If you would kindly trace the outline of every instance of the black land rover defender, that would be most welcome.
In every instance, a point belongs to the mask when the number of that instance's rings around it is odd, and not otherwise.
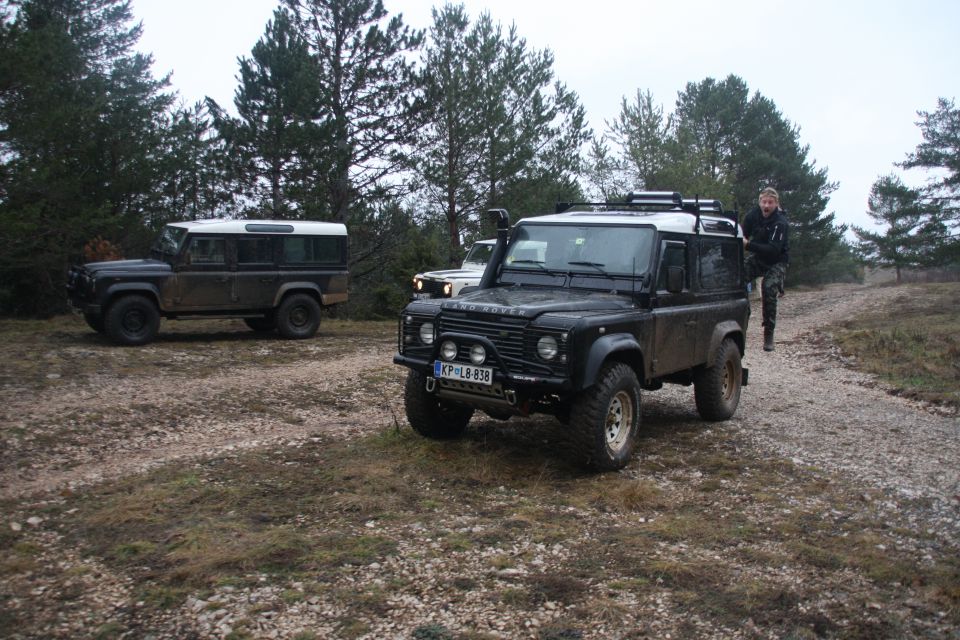
[[[577,457],[600,471],[626,466],[635,447],[641,413],[641,389],[656,390],[665,382],[693,385],[697,411],[705,420],[725,420],[735,412],[748,371],[741,366],[750,309],[744,283],[742,235],[734,217],[727,217],[718,201],[684,200],[679,193],[633,193],[623,203],[585,203],[558,206],[559,214],[523,219],[510,231],[506,211],[498,209],[498,242],[478,287],[452,299],[411,301],[400,316],[398,350],[393,362],[410,368],[405,389],[406,414],[413,429],[425,436],[444,439],[459,436],[477,408],[498,419],[548,412],[567,424]]]
[[[171,223],[162,230],[151,249],[151,259],[96,262],[71,268],[66,286],[71,304],[80,311],[91,328],[124,345],[140,345],[151,341],[157,333],[161,316],[170,319],[222,317],[241,317],[253,331],[276,331],[285,338],[297,339],[313,337],[319,327],[321,309],[348,300],[347,231],[343,224],[300,221],[217,220]]]

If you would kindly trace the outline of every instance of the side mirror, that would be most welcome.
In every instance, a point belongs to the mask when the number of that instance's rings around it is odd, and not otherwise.
[[[685,271],[683,267],[677,266],[669,266],[667,269],[667,278],[666,287],[669,293],[679,293],[683,291],[685,278]]]

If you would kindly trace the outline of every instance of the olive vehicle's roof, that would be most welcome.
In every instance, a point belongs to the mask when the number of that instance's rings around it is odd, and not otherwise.
[[[316,235],[329,236],[347,236],[346,226],[342,224],[312,221],[290,220],[246,220],[206,219],[193,221],[171,223],[170,226],[185,228],[189,231],[207,233],[231,233],[236,234],[259,233]]]
[[[696,233],[699,225],[699,233],[722,236],[743,236],[738,224],[734,233],[734,222],[729,218],[710,215],[697,215],[682,211],[659,211],[655,212],[624,209],[623,210],[589,211],[572,211],[523,219],[520,224],[595,224],[652,226],[661,231],[688,234]]]

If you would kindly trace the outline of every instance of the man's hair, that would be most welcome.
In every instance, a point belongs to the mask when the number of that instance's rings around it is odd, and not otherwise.
[[[765,196],[769,196],[775,199],[779,204],[779,194],[774,188],[770,187],[765,187],[767,188],[762,189],[759,195],[758,200]]]

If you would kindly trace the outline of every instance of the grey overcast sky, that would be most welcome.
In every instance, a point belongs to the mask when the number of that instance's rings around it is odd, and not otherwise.
[[[904,174],[894,166],[921,141],[917,111],[934,111],[938,97],[960,98],[960,3],[953,0],[725,0],[590,0],[582,3],[563,0],[463,0],[472,19],[485,10],[506,27],[513,23],[529,46],[554,52],[556,77],[578,93],[596,133],[619,113],[623,97],[632,99],[638,90],[649,90],[668,113],[686,83],[735,74],[751,89],[773,100],[786,118],[800,128],[801,141],[809,147],[808,158],[827,170],[830,180],[840,183],[828,206],[840,222],[872,226],[865,213],[868,190],[877,177],[897,170],[909,184],[921,185],[927,176],[917,170]],[[231,107],[240,56],[248,56],[278,4],[278,0],[132,0],[133,14],[145,27],[139,49],[153,54],[155,75],[172,72],[171,85],[190,104],[208,96]],[[406,25],[424,30],[431,24],[431,8],[443,2],[427,0],[383,0],[389,15],[402,14]]]

